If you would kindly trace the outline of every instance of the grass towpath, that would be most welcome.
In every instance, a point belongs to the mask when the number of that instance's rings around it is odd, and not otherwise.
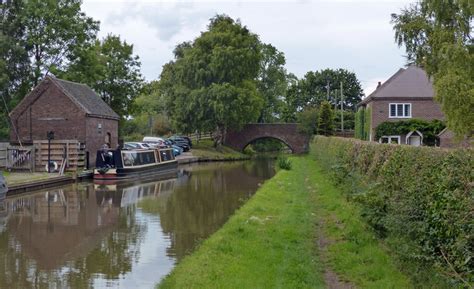
[[[195,142],[191,151],[194,156],[199,157],[203,159],[216,160],[222,160],[245,159],[249,159],[250,156],[234,150],[231,148],[225,146],[221,146],[220,150],[216,150],[213,145],[213,140],[202,140],[198,142]]]
[[[309,156],[292,158],[293,169],[289,171],[279,171],[275,177],[265,183],[251,199],[229,219],[225,225],[197,248],[195,252],[182,260],[167,278],[159,284],[159,288],[348,288],[354,286],[365,288],[410,288],[408,281],[395,267],[386,253],[359,219],[357,210],[345,201],[343,196],[327,181],[314,160]]]

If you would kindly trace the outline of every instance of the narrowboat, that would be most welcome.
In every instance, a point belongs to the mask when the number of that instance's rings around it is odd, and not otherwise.
[[[142,149],[124,150],[118,149],[114,150],[102,149],[97,152],[96,165],[94,172],[94,181],[101,183],[112,183],[121,180],[130,180],[136,178],[147,178],[170,173],[177,172],[178,165],[173,153],[172,149],[167,148],[165,149]]]
[[[6,197],[8,190],[7,184],[5,179],[1,171],[0,172],[0,201],[4,200]]]

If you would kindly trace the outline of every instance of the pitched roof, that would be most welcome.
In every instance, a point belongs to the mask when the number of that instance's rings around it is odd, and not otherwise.
[[[64,93],[68,96],[77,104],[89,115],[101,116],[110,118],[119,119],[119,115],[114,112],[102,99],[99,95],[98,95],[89,87],[87,85],[47,76],[50,79],[62,89]]]
[[[432,83],[425,71],[421,68],[416,66],[410,66],[405,69],[401,68],[392,76],[367,97],[358,104],[365,104],[374,99],[400,97],[423,98],[432,98],[434,94]]]

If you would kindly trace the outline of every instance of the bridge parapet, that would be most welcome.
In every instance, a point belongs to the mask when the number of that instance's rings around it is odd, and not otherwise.
[[[306,153],[309,149],[309,144],[310,136],[299,132],[297,123],[252,123],[244,126],[242,130],[238,131],[228,131],[224,144],[233,148],[241,151],[249,144],[257,139],[266,138],[272,138],[280,140],[284,143],[295,153]]]

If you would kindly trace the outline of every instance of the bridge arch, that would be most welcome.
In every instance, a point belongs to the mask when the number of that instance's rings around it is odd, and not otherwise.
[[[224,144],[237,150],[242,151],[249,144],[253,141],[264,138],[272,138],[277,139],[286,144],[291,149],[293,153],[303,153],[309,151],[309,142],[310,136],[300,133],[296,123],[280,123],[264,124],[257,123],[253,124],[247,124],[239,131],[228,131]]]
[[[265,136],[261,137],[258,137],[249,141],[248,143],[243,146],[242,150],[244,150],[246,147],[259,140],[269,139],[273,139],[277,140],[282,143],[286,146],[293,152],[293,148],[287,142],[287,140],[283,140],[285,139],[278,137],[274,137]]]

